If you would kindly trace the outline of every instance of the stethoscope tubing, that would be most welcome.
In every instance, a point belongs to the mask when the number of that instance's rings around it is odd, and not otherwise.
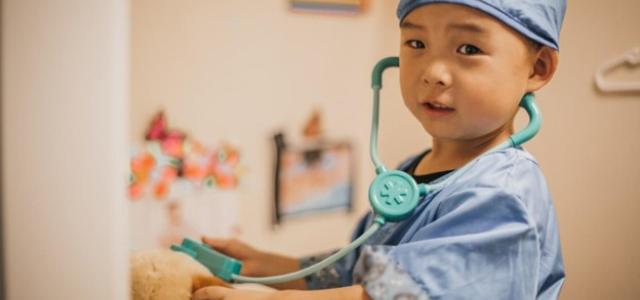
[[[535,103],[533,94],[526,94],[519,105],[527,111],[530,119],[528,126],[520,132],[514,134],[506,141],[496,146],[469,162],[459,169],[455,171],[444,180],[434,184],[420,184],[421,195],[431,194],[440,190],[463,175],[465,171],[472,167],[476,161],[488,154],[521,145],[534,137],[540,129],[541,123],[541,116]],[[388,221],[382,216],[376,213],[373,224],[360,236],[347,246],[319,262],[313,265],[295,272],[280,275],[263,277],[251,277],[239,275],[232,275],[232,281],[236,283],[247,283],[272,284],[292,281],[303,278],[329,266],[356,249],[380,229]],[[389,172],[379,159],[377,153],[379,114],[379,98],[382,85],[382,72],[389,67],[399,67],[399,61],[398,57],[389,57],[380,61],[374,68],[372,79],[372,86],[374,95],[370,144],[370,153],[377,175]]]

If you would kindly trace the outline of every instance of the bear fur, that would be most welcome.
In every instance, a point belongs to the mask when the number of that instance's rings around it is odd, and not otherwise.
[[[170,250],[160,249],[155,250],[145,250],[132,253],[130,257],[130,290],[131,300],[190,300],[193,292],[198,289],[203,287],[215,285],[228,286],[225,282],[211,275],[209,271],[202,265],[186,254]]]

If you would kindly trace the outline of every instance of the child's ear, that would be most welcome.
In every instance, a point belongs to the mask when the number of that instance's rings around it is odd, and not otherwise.
[[[527,85],[527,91],[532,92],[536,91],[545,86],[552,78],[557,68],[559,59],[557,51],[549,47],[543,46],[533,55],[534,59]]]

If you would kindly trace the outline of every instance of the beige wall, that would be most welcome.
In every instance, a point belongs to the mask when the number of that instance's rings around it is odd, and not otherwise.
[[[640,46],[640,20],[637,14],[640,10],[640,2],[633,0],[619,1],[570,1],[562,39],[560,68],[555,81],[541,94],[541,108],[545,113],[545,124],[540,138],[531,145],[530,150],[537,155],[547,176],[554,197],[560,220],[561,235],[568,276],[564,299],[639,299],[640,294],[640,226],[635,222],[640,211],[640,165],[637,158],[640,151],[640,92],[623,94],[604,94],[596,91],[592,78],[599,65],[612,57],[618,56],[635,46]],[[640,68],[627,71],[628,77],[640,81]]]
[[[240,217],[244,230],[243,238],[263,248],[294,254],[303,254],[343,245],[359,214],[366,209],[365,191],[372,174],[367,152],[370,108],[369,73],[372,65],[379,57],[396,54],[398,33],[394,13],[396,1],[376,0],[365,15],[352,18],[293,14],[286,9],[286,1],[172,1],[133,0],[132,5],[132,67],[131,140],[139,139],[149,118],[158,108],[166,108],[171,124],[188,130],[206,143],[228,138],[240,145],[250,171],[244,182]],[[640,2],[634,0],[614,1],[570,1],[562,38],[561,64],[555,80],[538,96],[545,121],[540,135],[526,147],[538,158],[548,179],[557,208],[568,277],[561,299],[640,299],[640,227],[632,222],[640,210],[640,165],[635,154],[640,152],[640,93],[602,94],[593,89],[592,77],[600,63],[640,44],[639,20]],[[352,139],[358,146],[357,214],[352,215],[332,214],[289,222],[273,231],[269,226],[270,216],[272,150],[269,137],[277,128],[294,129],[301,125],[310,110],[320,103],[326,114],[328,131],[332,136]],[[402,105],[397,86],[397,72],[393,71],[385,76],[381,136],[381,156],[390,166],[428,145],[428,138]]]
[[[128,114],[128,1],[54,1],[2,0],[2,9],[2,191],[4,251],[6,290],[0,291],[0,298],[11,300],[42,299],[96,299],[103,300],[126,299],[128,295],[127,203],[125,198],[127,157],[126,141]]]
[[[365,180],[372,172],[367,159],[365,145],[368,141],[370,101],[369,81],[371,65],[383,54],[377,49],[378,38],[375,28],[380,27],[380,6],[376,5],[368,14],[356,18],[293,14],[288,11],[288,1],[180,1],[132,0],[132,52],[131,137],[133,141],[139,141],[151,116],[160,108],[167,109],[169,125],[185,129],[204,143],[213,143],[225,137],[240,146],[249,173],[243,179],[241,217],[244,238],[264,248],[299,254],[341,246],[348,238],[350,230],[360,213],[347,216],[342,213],[329,214],[307,220],[294,220],[275,230],[270,227],[271,215],[273,149],[271,137],[278,129],[295,130],[289,136],[295,135],[313,108],[322,105],[326,118],[326,129],[331,137],[353,139],[358,147],[359,186],[357,195],[361,200],[367,187]],[[358,201],[358,212],[366,208],[364,202]],[[308,236],[307,231],[315,232],[313,237]]]

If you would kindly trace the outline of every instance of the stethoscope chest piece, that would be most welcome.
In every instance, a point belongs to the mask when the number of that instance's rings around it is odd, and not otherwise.
[[[401,221],[411,215],[415,209],[421,195],[426,195],[426,190],[422,186],[419,188],[415,181],[411,176],[404,172],[395,171],[385,171],[378,175],[371,184],[369,188],[369,200],[374,212],[386,221],[395,222]]]

